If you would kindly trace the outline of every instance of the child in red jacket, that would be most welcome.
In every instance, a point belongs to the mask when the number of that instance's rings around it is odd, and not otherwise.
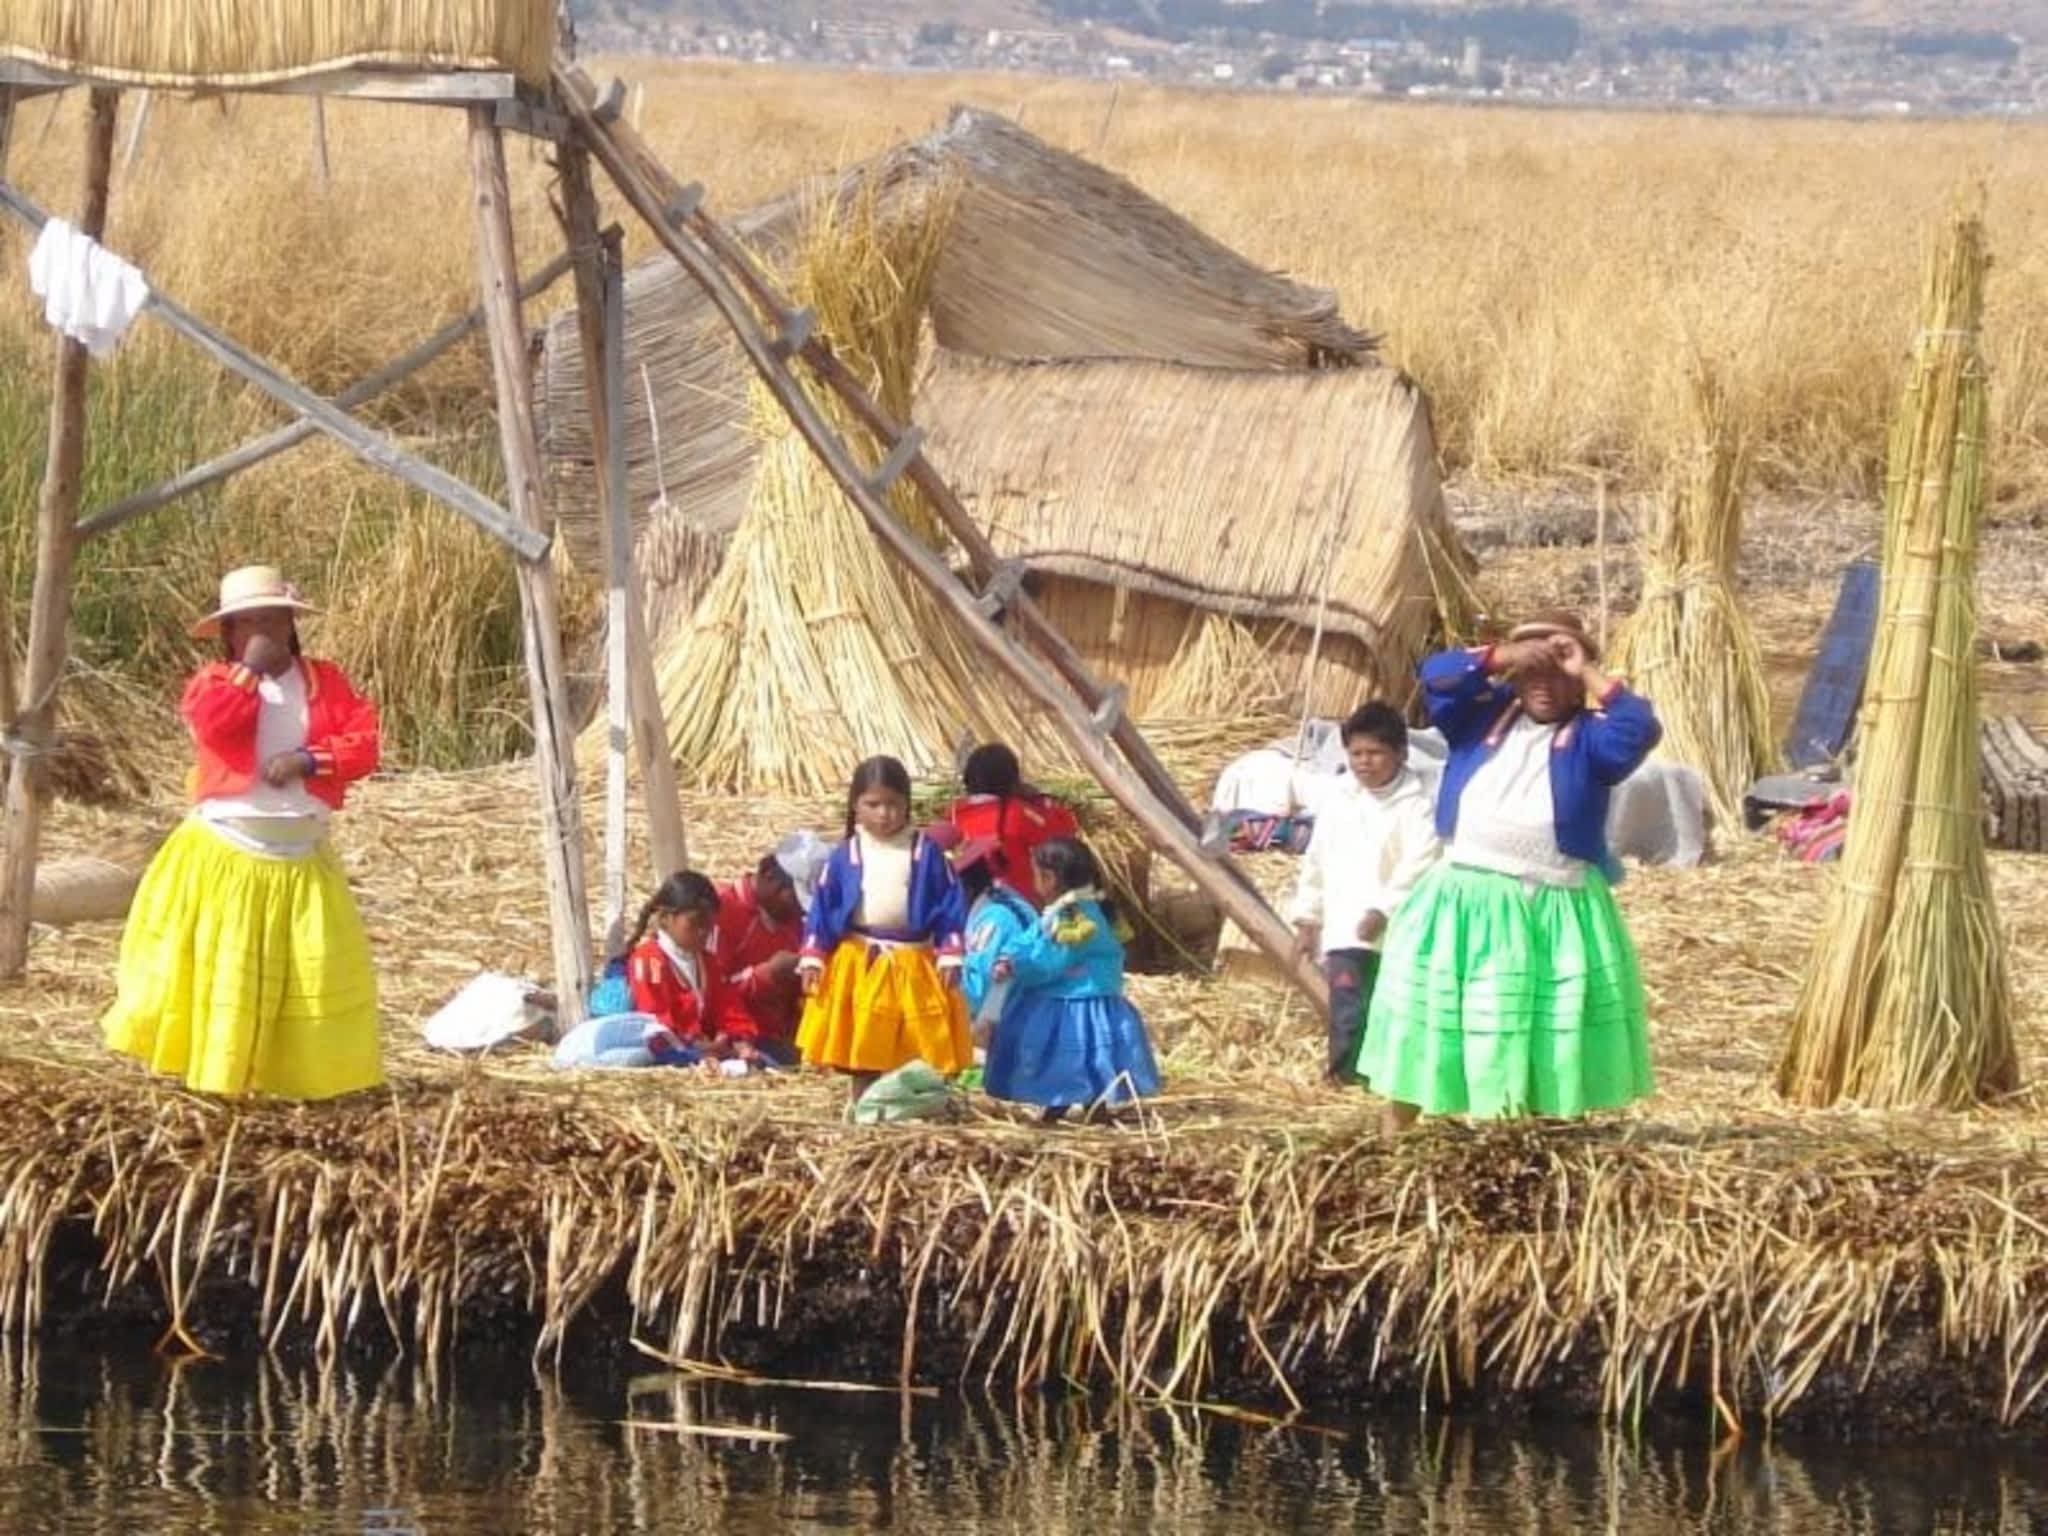
[[[738,1059],[760,1067],[771,1064],[757,1041],[758,1027],[738,990],[726,979],[711,954],[720,903],[715,886],[702,874],[686,870],[670,876],[644,904],[627,950],[627,981],[633,1008],[660,1021],[684,1049],[703,1055]]]

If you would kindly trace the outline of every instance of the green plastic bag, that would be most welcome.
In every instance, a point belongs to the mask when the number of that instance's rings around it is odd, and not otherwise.
[[[880,1078],[870,1086],[852,1106],[851,1117],[856,1124],[877,1124],[932,1118],[946,1111],[953,1098],[945,1078],[922,1060],[912,1062]]]

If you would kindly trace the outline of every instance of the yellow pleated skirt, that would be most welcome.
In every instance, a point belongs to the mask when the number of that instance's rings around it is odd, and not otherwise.
[[[318,1100],[376,1086],[383,1081],[375,979],[367,937],[338,859],[327,844],[298,858],[272,858],[245,851],[196,819],[188,819],[169,838],[149,866],[136,892],[120,949],[117,999],[102,1023],[107,1046],[199,1091],[224,1095],[257,1093],[295,1100]]]
[[[879,947],[872,955],[865,939],[843,939],[831,956],[817,992],[806,1001],[796,1041],[806,1063],[857,1072],[886,1073],[920,1059],[942,1074],[953,1075],[973,1062],[966,1003],[959,991],[944,984],[931,949],[920,946]]]

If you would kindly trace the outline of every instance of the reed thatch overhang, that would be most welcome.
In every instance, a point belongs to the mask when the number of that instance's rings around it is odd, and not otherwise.
[[[958,189],[930,306],[934,341],[942,351],[1017,362],[1133,359],[1225,370],[1295,371],[1370,363],[1376,340],[1343,320],[1334,295],[1268,272],[1213,239],[1129,182],[984,111],[957,107],[941,129],[832,178],[822,178],[738,219],[735,230],[772,261],[817,203],[875,179],[885,199],[913,199],[944,178]],[[675,512],[693,527],[718,535],[734,527],[746,505],[753,449],[746,423],[746,363],[695,286],[666,256],[635,266],[627,281],[628,465],[632,504],[641,517],[665,487]],[[571,550],[583,562],[596,559],[598,521],[588,422],[583,413],[582,356],[572,314],[554,320],[543,335],[538,392],[554,507]]]
[[[927,370],[918,395],[932,454],[1000,552],[1039,574],[1079,578],[1249,618],[1278,619],[1410,653],[1426,639],[1437,609],[1431,593],[1454,580],[1455,542],[1441,492],[1428,408],[1419,390],[1396,370],[1381,368],[1274,372],[1198,369],[1148,362],[1021,366],[941,354]]]
[[[508,72],[533,87],[546,87],[559,29],[556,0],[176,0],[9,0],[0,7],[0,57],[95,82],[166,89],[259,87],[340,69]]]

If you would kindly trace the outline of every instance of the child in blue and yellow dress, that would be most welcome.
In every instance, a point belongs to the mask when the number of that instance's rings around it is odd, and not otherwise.
[[[1006,943],[994,968],[995,979],[1011,981],[1011,991],[989,1048],[984,1081],[990,1096],[1042,1106],[1053,1119],[1073,1107],[1119,1104],[1158,1093],[1161,1079],[1141,1017],[1123,994],[1124,953],[1111,903],[1100,889],[1100,870],[1086,846],[1068,838],[1042,843],[1032,854],[1036,892],[1046,905],[1042,918]]]
[[[1626,1104],[1652,1089],[1645,996],[1634,948],[1610,889],[1605,823],[1612,789],[1640,766],[1662,734],[1650,704],[1598,669],[1598,649],[1575,614],[1549,611],[1516,628],[1503,645],[1434,656],[1421,669],[1425,703],[1450,748],[1436,818],[1448,853],[1392,917],[1356,1071],[1388,1100],[1388,1129],[1403,1129],[1418,1112],[1500,1118],[1530,1115],[1568,1117]]]
[[[894,758],[876,757],[859,765],[849,788],[846,839],[833,851],[807,913],[799,971],[806,998],[796,1042],[806,1062],[851,1073],[856,1098],[877,1077],[919,1059],[947,1077],[964,1070],[973,1060],[966,1005],[960,991],[964,917],[960,889],[939,846],[910,825],[910,781],[906,768]]]

